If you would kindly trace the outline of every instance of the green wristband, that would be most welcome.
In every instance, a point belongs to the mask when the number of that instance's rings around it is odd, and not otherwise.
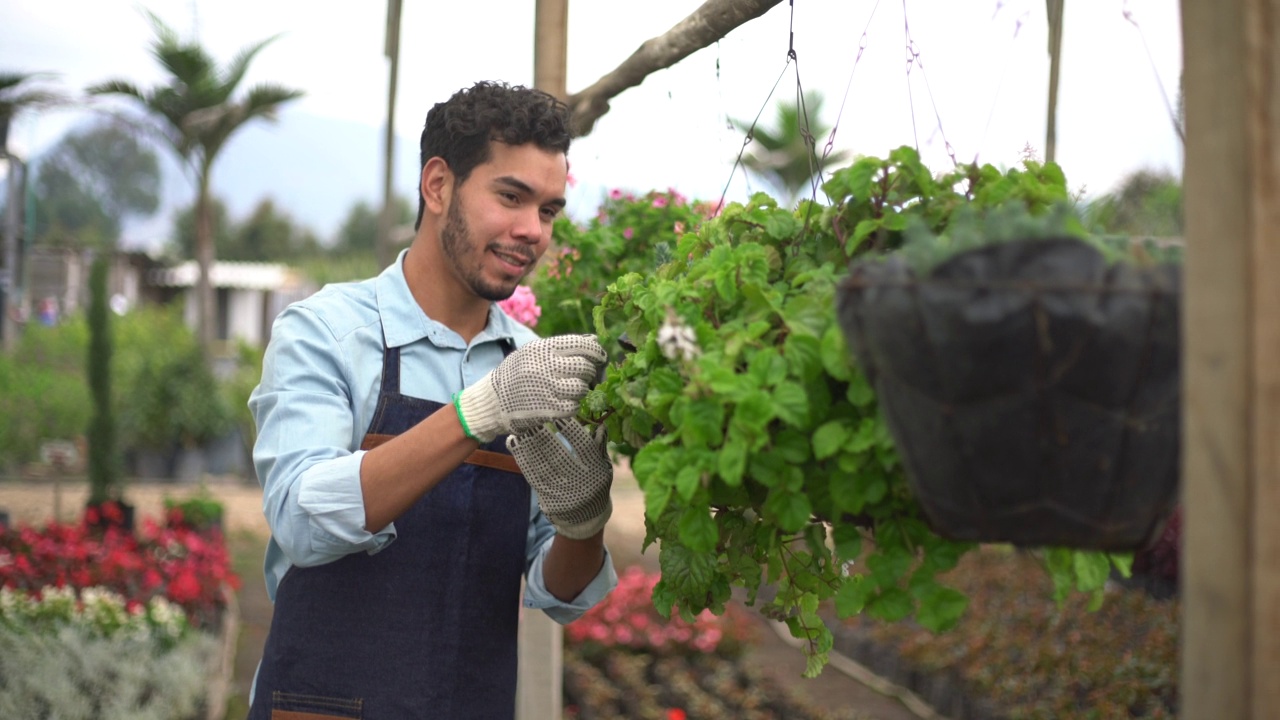
[[[452,403],[455,407],[456,413],[465,436],[469,439],[480,441],[471,431],[466,420],[461,407],[460,399],[461,391],[454,393],[452,397]]]

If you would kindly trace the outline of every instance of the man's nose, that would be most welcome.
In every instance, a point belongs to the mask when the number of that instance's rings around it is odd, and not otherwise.
[[[512,232],[515,237],[530,243],[535,243],[541,240],[545,231],[542,221],[541,207],[533,206],[519,208]]]

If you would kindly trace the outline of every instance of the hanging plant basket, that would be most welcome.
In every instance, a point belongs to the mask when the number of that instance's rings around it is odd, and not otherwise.
[[[1154,537],[1176,502],[1179,474],[1180,412],[1180,267],[1170,264],[1109,263],[1096,247],[1072,237],[996,243],[956,254],[927,271],[916,272],[901,256],[853,264],[837,295],[839,322],[856,360],[871,381],[914,492],[936,532],[952,539],[1116,551],[1139,549]]]

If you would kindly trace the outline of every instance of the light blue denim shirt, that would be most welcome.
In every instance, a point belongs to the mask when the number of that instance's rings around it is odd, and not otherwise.
[[[322,565],[354,552],[376,553],[396,539],[394,523],[377,532],[367,532],[359,471],[365,452],[359,449],[377,404],[381,378],[384,333],[388,347],[401,347],[401,393],[448,404],[453,393],[481,379],[502,361],[504,338],[521,345],[538,337],[492,304],[486,328],[468,344],[456,332],[426,316],[410,294],[402,268],[406,250],[379,276],[362,282],[329,285],[314,295],[291,305],[276,318],[265,355],[262,379],[248,402],[259,431],[252,458],[264,491],[263,510],[271,530],[265,561],[266,586],[271,599],[289,567]],[[531,492],[523,605],[542,610],[558,623],[569,623],[603,598],[618,582],[608,549],[602,570],[572,602],[561,602],[546,590],[541,567],[555,533]]]

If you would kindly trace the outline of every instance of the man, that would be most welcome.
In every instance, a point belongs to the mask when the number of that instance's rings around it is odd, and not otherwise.
[[[613,473],[602,444],[572,419],[607,357],[593,336],[538,338],[497,309],[548,248],[553,220],[566,204],[568,108],[543,92],[481,82],[429,111],[421,141],[420,206],[415,238],[394,264],[373,280],[328,287],[281,313],[273,328],[260,384],[249,401],[260,432],[253,454],[271,532],[265,579],[276,608],[254,689],[250,720],[509,718],[514,714],[520,581],[525,577],[523,604],[565,624],[581,615],[616,585],[616,575],[602,539]]]

